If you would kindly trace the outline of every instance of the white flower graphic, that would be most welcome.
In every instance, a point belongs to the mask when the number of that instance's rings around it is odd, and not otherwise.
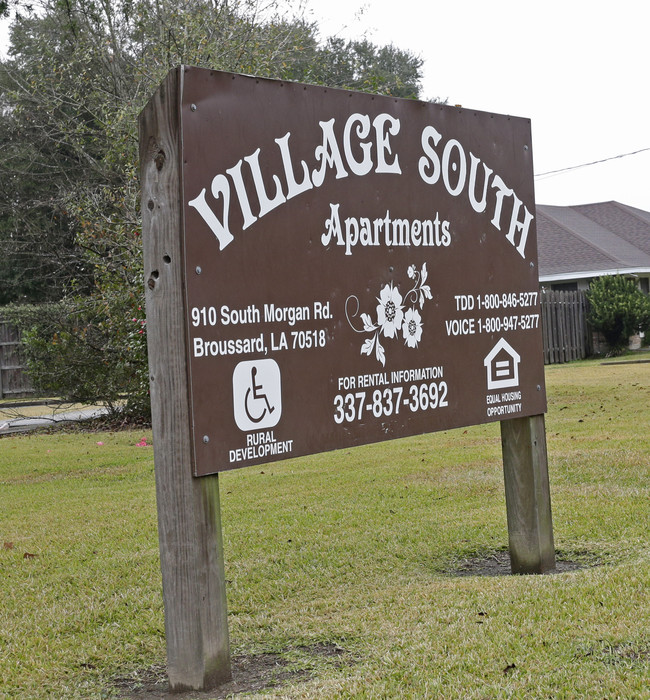
[[[380,341],[380,337],[397,338],[401,329],[406,347],[416,348],[421,341],[423,330],[422,316],[416,306],[422,309],[426,300],[433,299],[430,286],[426,283],[428,275],[425,262],[419,272],[415,264],[407,267],[407,277],[413,281],[413,285],[404,298],[392,281],[382,287],[378,300],[376,324],[368,313],[360,313],[360,304],[357,296],[351,295],[346,299],[345,311],[348,322],[355,332],[370,334],[361,347],[361,354],[370,356],[374,353],[377,360],[384,366],[386,361],[385,350]],[[353,320],[359,316],[364,328],[359,328]],[[413,305],[404,312],[404,302]]]
[[[378,323],[384,336],[394,338],[401,327],[404,316],[402,302],[402,297],[397,288],[391,282],[382,289],[378,298],[377,315]]]
[[[414,308],[409,308],[404,315],[404,320],[402,325],[403,337],[407,346],[413,348],[417,347],[422,337],[422,321],[421,316],[418,310]]]

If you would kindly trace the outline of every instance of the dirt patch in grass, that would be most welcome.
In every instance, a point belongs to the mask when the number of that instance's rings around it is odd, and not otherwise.
[[[313,677],[313,672],[303,664],[299,664],[289,661],[283,655],[272,653],[241,655],[232,657],[231,662],[233,680],[213,690],[205,691],[171,692],[168,685],[165,666],[157,666],[135,673],[128,677],[115,679],[113,686],[121,698],[132,700],[215,700],[243,693],[252,693],[261,692],[291,682],[301,682]],[[325,658],[338,667],[351,663],[351,655],[344,649],[335,644],[321,643],[309,646],[300,646],[295,649],[310,658]]]
[[[650,665],[650,641],[632,642],[620,643],[614,644],[601,640],[598,644],[594,645],[582,653],[577,655],[579,657],[590,657],[595,658],[609,665],[626,664],[631,664]]]
[[[483,556],[466,559],[447,571],[448,575],[457,576],[501,576],[512,575],[509,551],[498,551]],[[574,559],[566,558],[558,554],[556,558],[556,568],[545,573],[545,575],[559,574],[591,567],[601,564],[600,560],[593,556],[584,556]]]

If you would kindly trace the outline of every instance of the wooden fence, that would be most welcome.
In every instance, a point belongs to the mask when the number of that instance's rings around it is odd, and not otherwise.
[[[22,359],[19,334],[16,328],[7,322],[0,320],[0,399],[25,397],[34,394],[35,391],[27,374],[25,365]]]
[[[541,295],[541,310],[544,352],[544,364],[562,363],[578,359],[583,359],[593,353],[592,331],[587,321],[588,301],[584,291],[543,291]]]

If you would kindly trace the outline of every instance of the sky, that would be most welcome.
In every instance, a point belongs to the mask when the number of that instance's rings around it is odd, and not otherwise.
[[[437,98],[472,109],[531,118],[536,199],[539,204],[570,205],[615,200],[650,212],[650,48],[647,0],[546,0],[540,1],[508,0],[307,0],[307,15],[319,23],[321,36],[365,37],[377,44],[391,44],[414,53],[424,59],[423,99]],[[545,173],[608,159],[614,160],[553,175]],[[618,156],[646,149],[637,155]]]
[[[393,44],[423,58],[423,99],[436,98],[471,109],[531,118],[536,197],[540,204],[570,205],[614,200],[650,211],[650,45],[647,28],[647,0],[546,0],[536,2],[513,0],[305,0],[307,18],[319,23],[321,37],[367,38],[378,44]],[[0,24],[0,53],[6,44],[6,21]],[[549,176],[544,174],[569,168],[576,168]],[[575,167],[606,160],[593,166]]]

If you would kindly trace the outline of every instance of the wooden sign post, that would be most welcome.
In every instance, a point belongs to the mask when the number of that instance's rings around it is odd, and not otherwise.
[[[500,420],[512,572],[540,573],[555,567],[543,414],[546,410],[540,315],[530,120],[430,104],[180,66],[171,72],[140,116],[143,235],[149,358],[159,530],[170,686],[173,690],[209,688],[231,678],[218,478],[221,471],[346,447]]]
[[[182,224],[182,198],[180,172],[180,128],[178,116],[179,92],[178,72],[171,72],[140,116],[140,149],[144,258],[149,361],[159,538],[164,599],[168,676],[171,689],[175,691],[211,688],[229,680],[231,675],[223,551],[220,517],[218,473],[199,479],[193,477],[187,358],[187,340],[182,281],[183,251],[180,233]]]
[[[501,422],[501,434],[511,569],[514,574],[538,574],[553,570],[556,565],[553,533],[547,459],[545,424],[543,415],[517,418]]]

